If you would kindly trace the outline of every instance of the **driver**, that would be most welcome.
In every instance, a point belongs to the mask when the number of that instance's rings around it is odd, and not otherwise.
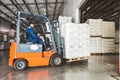
[[[27,40],[30,42],[34,43],[38,43],[42,45],[43,45],[43,41],[42,40],[35,32],[33,28],[34,28],[34,23],[32,21],[29,26],[28,26],[26,30],[27,36]]]

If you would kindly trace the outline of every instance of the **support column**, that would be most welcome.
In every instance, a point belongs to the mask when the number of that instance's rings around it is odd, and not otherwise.
[[[75,23],[80,23],[80,15],[81,15],[78,7],[77,9],[76,7],[75,12]]]

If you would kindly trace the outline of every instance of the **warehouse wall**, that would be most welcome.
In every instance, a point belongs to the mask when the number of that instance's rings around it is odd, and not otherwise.
[[[11,26],[11,23],[0,17],[0,50],[9,49],[9,36],[8,35],[10,34],[8,34],[10,30]]]
[[[7,21],[1,18],[0,19],[0,32],[9,32],[10,28],[10,26],[11,24]]]
[[[82,4],[82,2],[83,4],[85,0],[64,0],[64,10],[63,15],[66,16],[71,16],[73,18],[73,22],[79,23],[80,22],[79,17],[79,8]]]

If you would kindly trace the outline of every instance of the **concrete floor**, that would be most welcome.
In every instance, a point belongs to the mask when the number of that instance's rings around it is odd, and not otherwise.
[[[114,78],[110,76],[116,74],[117,74],[117,67],[118,55],[106,55],[100,56],[102,55],[96,56],[90,56],[89,58],[88,63],[87,65],[85,61],[83,61],[77,62],[64,64],[63,66],[57,67],[40,67],[28,68],[27,70],[20,72],[15,71],[11,68],[9,67],[7,63],[8,63],[8,58],[9,52],[7,51],[2,51],[4,52],[0,52],[0,80],[117,80]]]

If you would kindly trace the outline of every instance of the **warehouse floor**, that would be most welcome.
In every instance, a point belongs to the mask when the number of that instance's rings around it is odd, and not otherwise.
[[[7,63],[8,63],[8,58],[9,52],[7,51],[1,51],[0,54],[0,80],[117,80],[110,76],[116,74],[117,74],[117,67],[118,55],[104,55],[90,56],[88,62],[88,64],[86,64],[86,61],[82,61],[78,62],[64,64],[63,66],[57,67],[39,67],[29,68],[25,71],[19,72],[15,71],[11,68],[9,67]]]

